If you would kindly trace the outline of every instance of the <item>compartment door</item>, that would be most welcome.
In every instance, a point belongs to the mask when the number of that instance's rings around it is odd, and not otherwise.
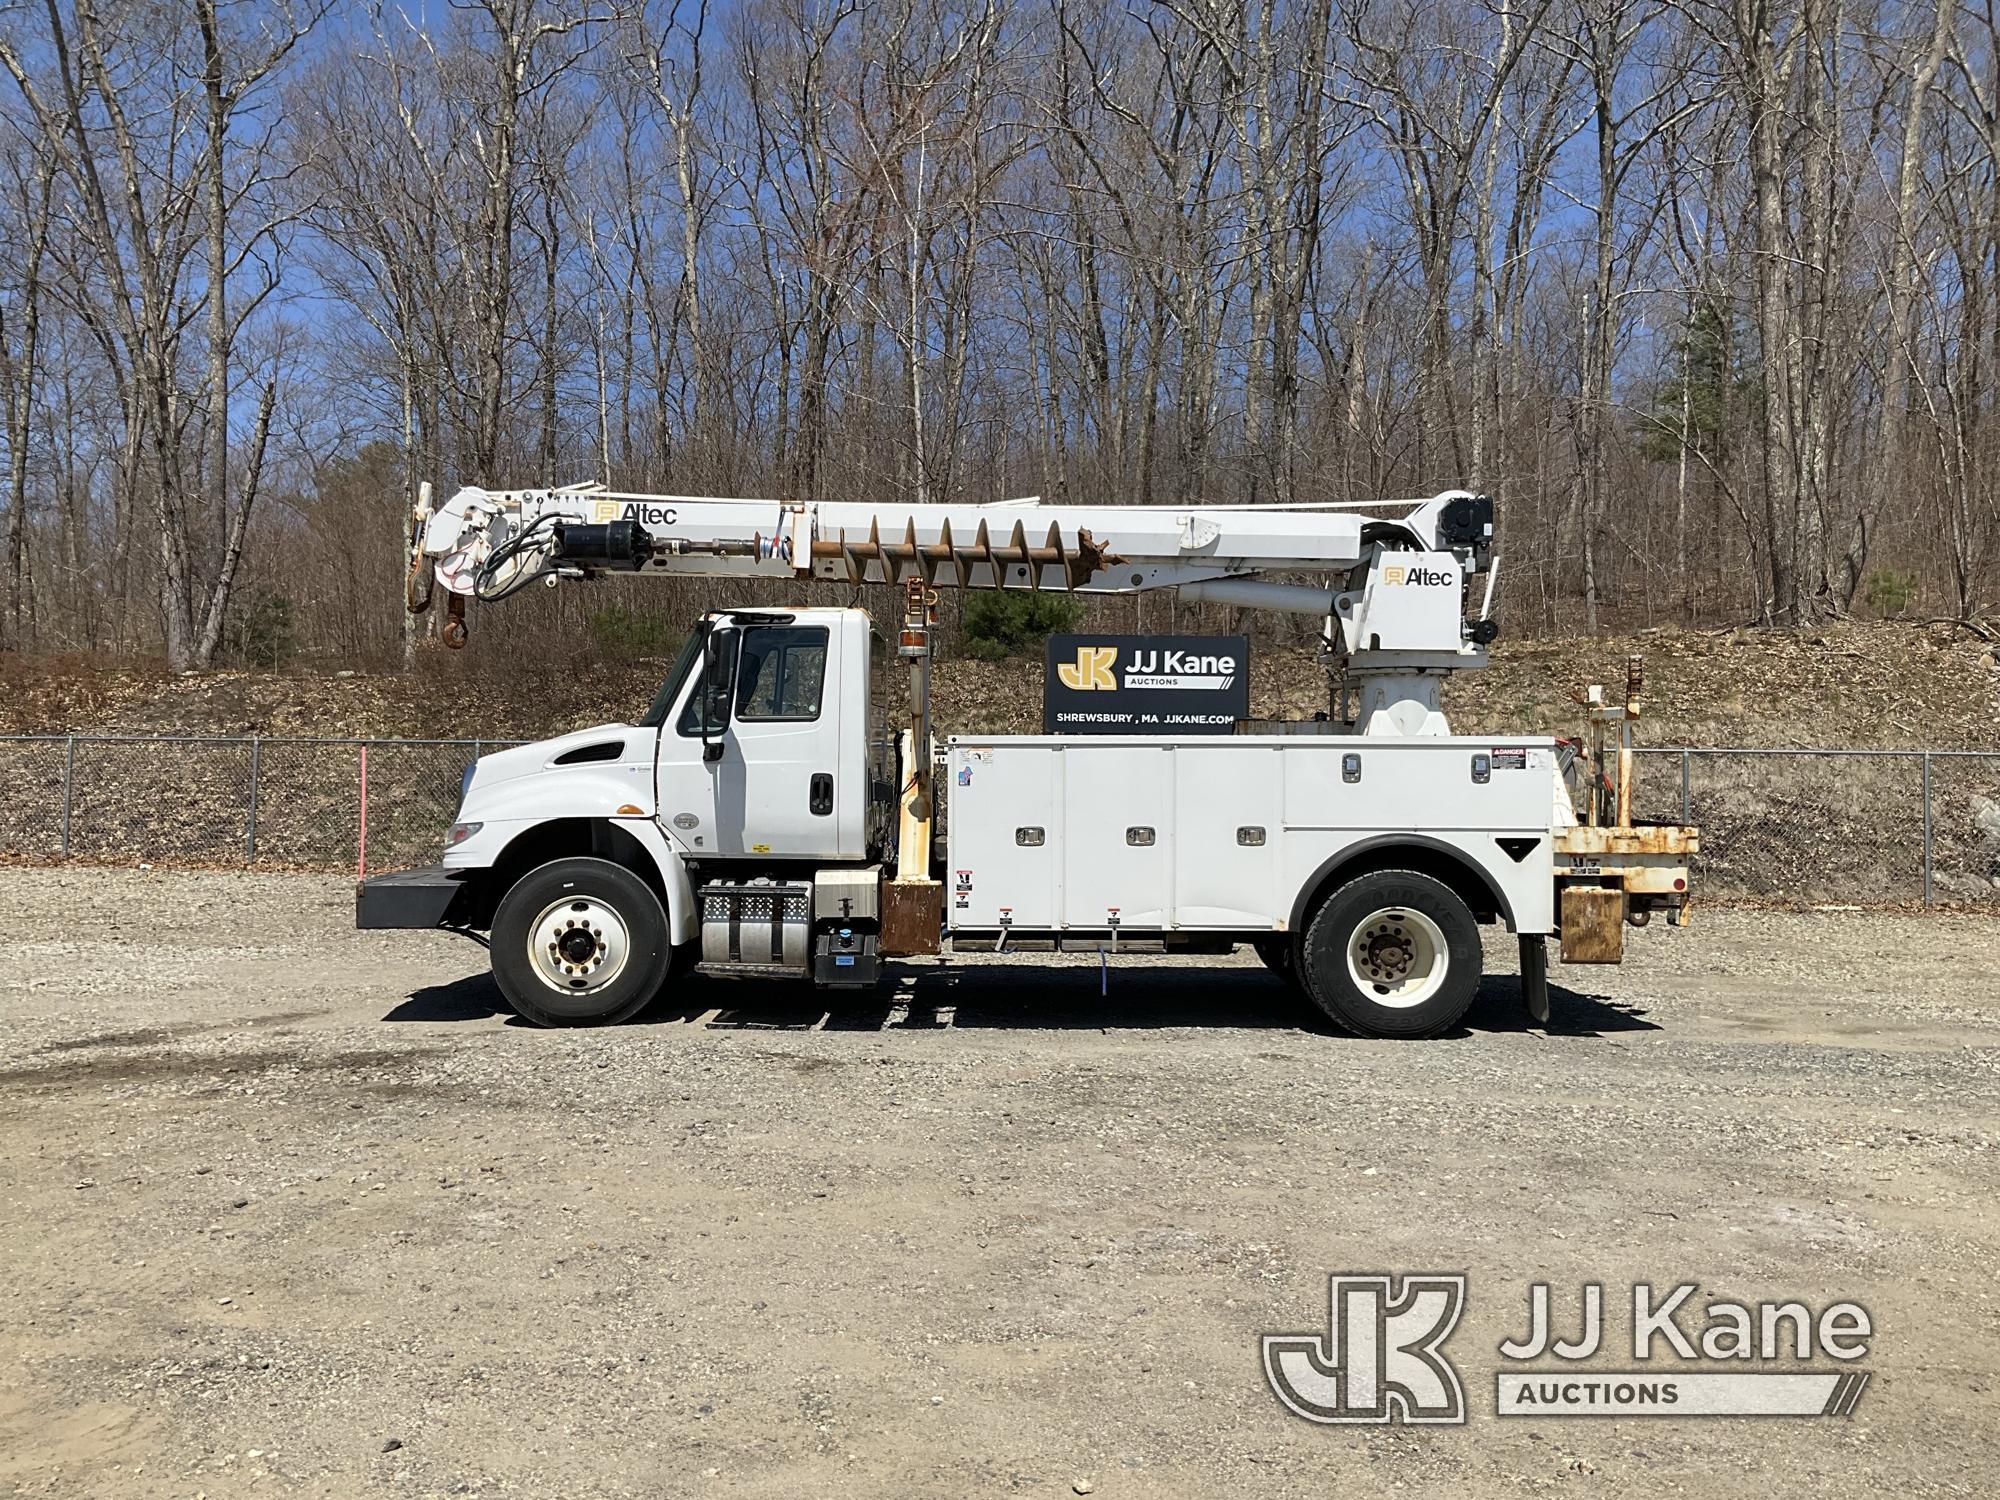
[[[1281,837],[1283,770],[1279,749],[1223,744],[1211,746],[1181,745],[1175,751],[1175,917],[1182,928],[1244,928],[1267,931],[1273,926],[1275,863]]]
[[[952,745],[948,758],[946,908],[947,924],[954,930],[988,929],[1006,925],[1024,930],[1053,928],[1057,921],[1057,886],[1064,832],[1058,813],[1059,755],[1044,746]]]
[[[1071,742],[1062,748],[1064,826],[1063,917],[1069,927],[1099,928],[1111,925],[1114,914],[1121,929],[1164,929],[1172,903],[1174,750],[1170,747],[1120,744],[1097,746]]]

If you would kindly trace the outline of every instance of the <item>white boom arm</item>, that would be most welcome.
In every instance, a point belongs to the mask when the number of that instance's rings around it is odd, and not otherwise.
[[[1445,733],[1438,707],[1439,676],[1450,670],[1482,666],[1491,622],[1465,619],[1471,579],[1493,564],[1492,502],[1460,490],[1425,499],[1343,505],[1158,507],[1050,505],[1031,500],[982,505],[780,501],[627,494],[580,488],[507,491],[463,488],[422,523],[414,568],[429,560],[446,592],[493,602],[540,578],[550,583],[622,569],[653,576],[715,576],[889,584],[920,578],[926,585],[1113,594],[1180,587],[1184,598],[1312,613],[1329,620],[1328,638],[1361,696],[1356,726],[1377,733]],[[1302,570],[1345,573],[1345,583],[1323,588],[1264,580],[1263,572]]]

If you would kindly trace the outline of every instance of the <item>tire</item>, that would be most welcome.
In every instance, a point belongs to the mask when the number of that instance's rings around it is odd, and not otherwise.
[[[596,858],[569,858],[542,865],[518,879],[499,902],[491,931],[490,966],[503,995],[522,1018],[543,1027],[610,1025],[630,1018],[653,1000],[667,980],[674,956],[669,940],[667,918],[658,896],[640,877],[622,865]]]
[[[1365,1037],[1426,1039],[1446,1031],[1460,1019],[1474,998],[1481,975],[1482,951],[1473,912],[1457,894],[1437,879],[1408,870],[1384,870],[1361,875],[1332,891],[1308,922],[1299,961],[1306,991],[1332,1021]]]

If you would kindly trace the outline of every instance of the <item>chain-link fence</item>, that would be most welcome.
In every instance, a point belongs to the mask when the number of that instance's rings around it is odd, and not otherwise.
[[[1828,902],[2000,902],[2000,753],[1936,750],[1649,748],[1642,751],[1636,812],[1642,820],[1689,823],[1701,828],[1701,852],[1695,864],[1702,894],[1728,898],[1756,897]]]
[[[519,741],[255,738],[129,738],[80,735],[0,738],[0,774],[10,794],[0,800],[0,857],[304,869],[357,869],[385,870],[434,862],[457,805],[462,771],[478,755]],[[1703,830],[1697,887],[1703,896],[1863,903],[2000,901],[2000,752],[1648,748],[1641,752],[1636,809],[1643,821],[1694,823]]]
[[[519,741],[256,738],[143,738],[83,736],[0,737],[0,776],[12,795],[0,800],[0,856],[123,864],[242,865],[284,869],[391,869],[434,862],[458,803],[462,772],[478,755]]]

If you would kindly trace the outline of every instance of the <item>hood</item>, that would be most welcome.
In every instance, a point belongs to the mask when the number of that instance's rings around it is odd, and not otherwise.
[[[561,757],[602,744],[629,743],[633,736],[649,735],[655,732],[623,723],[611,723],[572,732],[559,736],[485,754],[474,763],[472,776],[467,789],[475,785],[482,789],[499,782],[552,769]],[[609,758],[619,761],[628,759],[630,751],[621,750]],[[586,765],[597,763],[594,759],[580,763]]]

